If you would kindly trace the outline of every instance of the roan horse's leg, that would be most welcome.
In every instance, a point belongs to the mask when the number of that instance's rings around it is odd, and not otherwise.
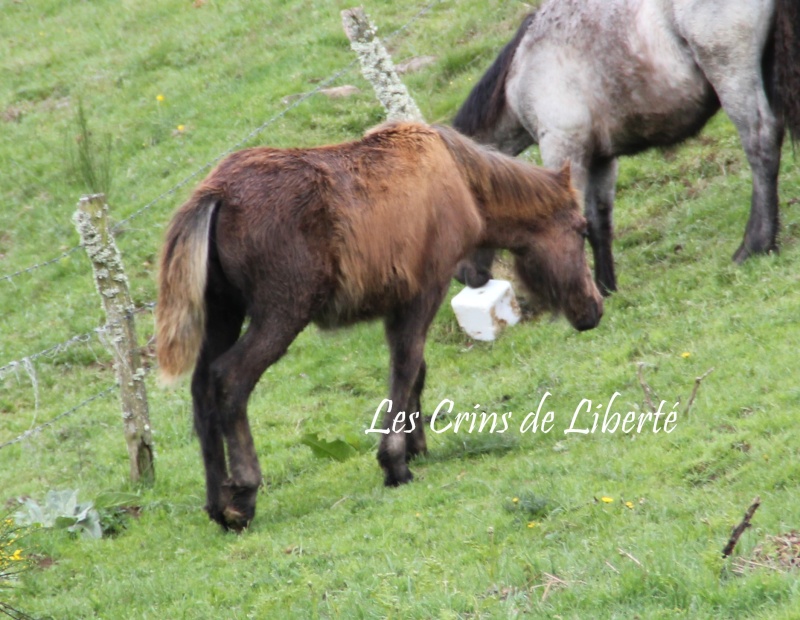
[[[401,412],[406,412],[405,427],[410,428],[409,415],[419,411],[420,394],[425,380],[424,348],[427,331],[447,290],[447,282],[419,297],[414,302],[394,310],[385,320],[385,328],[391,356],[390,395],[393,408],[384,415],[383,427],[390,433],[382,435],[377,458],[384,471],[386,486],[395,486],[411,481],[413,476],[406,463],[413,454],[407,454],[407,445],[417,452],[425,450],[425,442],[422,416],[414,420],[415,428],[414,433],[406,433],[398,426],[393,428],[396,416]]]
[[[741,263],[753,254],[778,251],[777,238],[779,227],[778,192],[778,181],[783,133],[783,127],[773,113],[762,90],[758,88],[748,93],[737,93],[733,96],[720,94],[721,103],[737,128],[752,171],[753,183],[750,214],[742,243],[733,256],[734,261]]]
[[[591,127],[586,127],[584,131],[566,136],[554,131],[545,134],[540,145],[543,162],[547,168],[559,169],[568,159],[571,163],[571,183],[583,195],[585,215],[587,219],[589,240],[593,251],[594,260],[595,280],[602,294],[606,296],[617,289],[612,248],[613,238],[613,228],[612,219],[618,164],[616,158],[594,158],[588,149],[591,142]]]
[[[588,169],[588,179],[584,198],[590,245],[593,251],[595,275],[595,280],[603,295],[608,295],[617,289],[612,248],[613,238],[613,228],[612,217],[618,168],[617,159],[595,159]]]
[[[457,266],[455,276],[458,281],[473,288],[479,288],[485,285],[492,277],[491,270],[495,255],[495,250],[491,248],[481,248],[474,251],[467,259],[463,259]]]
[[[249,425],[246,409],[249,397],[265,370],[281,358],[295,338],[309,322],[309,317],[295,308],[285,309],[276,304],[266,308],[259,308],[260,313],[251,317],[251,322],[246,332],[235,345],[211,365],[211,373],[223,436],[227,445],[230,477],[223,483],[219,499],[221,510],[221,519],[217,519],[223,526],[236,530],[246,527],[254,516],[257,490],[263,480]]]
[[[764,10],[771,3],[747,3],[735,11],[727,11],[721,2],[708,1],[697,5],[691,15],[686,16],[685,35],[698,64],[718,95],[721,105],[736,127],[752,171],[753,183],[750,214],[743,241],[733,257],[739,264],[754,253],[767,253],[777,250],[778,216],[778,197],[777,184],[783,136],[783,127],[771,107],[766,92],[761,64],[771,24]]]

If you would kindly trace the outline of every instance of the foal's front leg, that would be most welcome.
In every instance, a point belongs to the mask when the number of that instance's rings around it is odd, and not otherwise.
[[[448,282],[444,282],[419,297],[415,301],[395,310],[384,322],[391,356],[390,397],[393,408],[385,413],[383,427],[390,431],[382,436],[377,457],[385,475],[384,485],[393,486],[409,482],[414,478],[407,465],[410,457],[426,450],[422,416],[414,420],[415,430],[412,432],[408,416],[419,411],[420,396],[425,380],[424,344],[427,331],[448,288]],[[405,424],[403,428],[396,416],[405,414]]]
[[[390,398],[392,405],[384,415],[383,428],[390,431],[382,436],[377,457],[385,475],[384,482],[386,486],[396,486],[410,481],[414,478],[407,465],[406,438],[410,429],[409,415],[413,413],[409,408],[411,391],[421,365],[424,339],[416,337],[410,342],[394,333],[387,327],[387,331],[390,342],[391,358]],[[402,423],[398,416],[404,416]]]
[[[406,460],[407,462],[417,455],[427,453],[427,444],[424,430],[425,420],[421,408],[421,393],[424,388],[426,373],[426,364],[423,358],[417,377],[413,385],[409,401],[409,415],[414,416],[412,432],[406,435]]]

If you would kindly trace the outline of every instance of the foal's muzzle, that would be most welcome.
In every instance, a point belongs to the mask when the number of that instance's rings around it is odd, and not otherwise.
[[[598,297],[596,300],[592,300],[587,306],[585,312],[580,316],[571,321],[574,328],[579,331],[584,331],[595,328],[599,325],[603,312],[603,302],[602,297]]]

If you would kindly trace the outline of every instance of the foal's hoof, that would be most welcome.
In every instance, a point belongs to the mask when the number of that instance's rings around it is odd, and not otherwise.
[[[218,524],[225,530],[240,533],[247,528],[252,520],[254,513],[249,516],[234,506],[229,505],[222,509],[206,507],[210,519]]]
[[[258,487],[239,485],[229,479],[221,485],[220,504],[213,509],[207,508],[210,517],[225,529],[234,531],[238,533],[248,527],[255,515],[256,495]]]
[[[252,519],[252,516],[248,518],[247,516],[236,508],[228,505],[223,511],[223,516],[224,520],[223,527],[233,531],[239,533],[248,527]]]
[[[385,471],[384,485],[387,487],[395,487],[411,482],[414,477],[410,470],[406,466],[403,471],[398,472],[392,471]]]

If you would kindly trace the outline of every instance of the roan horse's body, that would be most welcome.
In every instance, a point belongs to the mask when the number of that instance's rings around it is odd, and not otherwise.
[[[796,137],[800,131],[800,2],[791,0],[546,0],[538,11],[528,17],[462,106],[453,123],[457,130],[515,156],[534,142],[539,144],[544,165],[554,168],[571,159],[574,186],[584,193],[596,279],[604,292],[617,290],[612,255],[612,215],[618,158],[651,147],[677,143],[698,132],[721,105],[737,128],[754,176],[751,211],[743,241],[733,258],[739,263],[754,253],[767,253],[777,249],[778,215],[777,181],[785,123]],[[492,253],[484,253],[460,267],[460,278],[477,287],[488,279]]]
[[[357,142],[305,150],[248,149],[229,156],[203,182],[170,222],[161,261],[159,298],[156,313],[158,358],[162,373],[169,380],[195,367],[192,382],[195,421],[206,469],[208,513],[223,526],[239,530],[252,520],[261,474],[246,415],[247,399],[264,371],[283,355],[296,336],[312,321],[326,328],[383,317],[391,356],[390,398],[393,404],[383,423],[388,429],[400,411],[418,416],[425,375],[423,351],[427,330],[446,293],[456,262],[478,247],[508,248],[514,253],[519,276],[552,310],[563,312],[577,330],[595,327],[602,313],[602,298],[593,282],[584,254],[585,222],[566,167],[559,172],[537,168],[475,144],[451,129],[415,124],[395,124],[378,128]],[[378,456],[388,486],[411,480],[407,460],[427,447],[421,422],[411,434],[393,431],[382,436]],[[239,334],[246,316],[251,320],[243,335]]]

